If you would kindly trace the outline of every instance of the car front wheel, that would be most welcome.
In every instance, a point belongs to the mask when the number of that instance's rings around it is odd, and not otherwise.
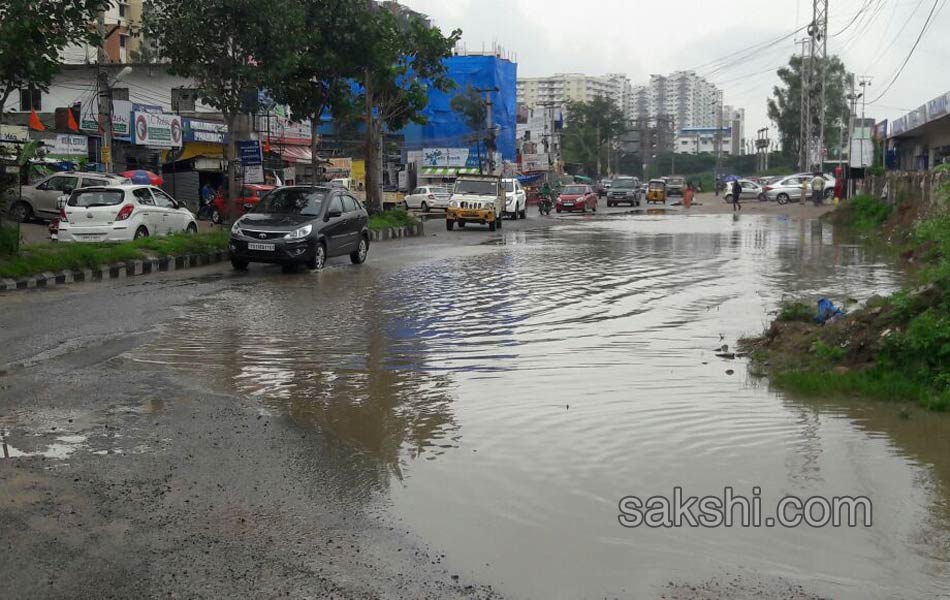
[[[307,267],[311,270],[321,270],[324,268],[326,261],[326,247],[322,242],[317,244],[313,257],[307,262]]]
[[[780,205],[784,205],[788,203],[790,198],[789,199],[789,195],[785,193],[782,193],[777,196],[777,200]]]
[[[195,234],[198,232],[197,225],[193,222],[192,222],[187,225],[185,232],[189,234]]]
[[[366,237],[362,235],[357,250],[350,254],[352,264],[362,264],[366,262],[369,247],[369,243]]]

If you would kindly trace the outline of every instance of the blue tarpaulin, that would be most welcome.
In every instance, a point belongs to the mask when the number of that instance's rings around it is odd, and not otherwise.
[[[458,114],[451,109],[450,102],[456,94],[464,92],[467,85],[483,90],[494,89],[499,91],[490,93],[492,104],[492,121],[497,133],[497,148],[503,159],[512,161],[516,160],[516,142],[517,116],[516,93],[517,65],[511,61],[493,56],[456,56],[446,59],[447,74],[456,84],[456,88],[447,93],[432,91],[429,96],[429,103],[423,113],[428,121],[425,125],[410,125],[401,132],[404,136],[406,150],[420,150],[424,148],[469,148],[472,155],[476,154],[475,144],[470,140],[474,133]]]

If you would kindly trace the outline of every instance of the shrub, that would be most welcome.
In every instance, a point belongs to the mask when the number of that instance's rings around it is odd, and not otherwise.
[[[887,203],[877,198],[866,194],[856,196],[850,200],[849,205],[850,210],[849,214],[851,227],[861,230],[870,230],[880,227],[890,216],[893,211],[893,207]]]
[[[816,312],[815,308],[801,302],[783,302],[780,308],[778,320],[784,322],[798,322],[813,323]]]
[[[13,256],[18,250],[19,232],[17,227],[4,224],[0,224],[0,256]]]
[[[373,230],[379,230],[388,228],[405,227],[415,225],[419,221],[403,209],[395,209],[381,213],[370,218],[369,224],[369,228]]]

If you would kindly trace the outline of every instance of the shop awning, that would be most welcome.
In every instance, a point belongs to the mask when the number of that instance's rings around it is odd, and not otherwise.
[[[223,158],[224,145],[205,142],[186,142],[179,157],[175,160],[180,161],[189,160],[197,157],[216,158]]]
[[[475,175],[479,174],[479,168],[468,168],[438,167],[426,167],[421,170],[421,176],[426,177],[455,177],[461,175]]]
[[[290,162],[311,163],[313,156],[310,148],[305,146],[293,145],[278,146],[271,144],[271,153],[279,155],[281,159]]]

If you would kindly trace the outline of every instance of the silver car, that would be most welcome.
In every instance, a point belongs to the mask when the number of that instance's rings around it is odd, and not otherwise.
[[[771,201],[776,201],[780,204],[786,204],[791,201],[800,201],[802,194],[802,183],[811,184],[812,176],[805,176],[793,175],[780,180],[763,188],[767,199]]]
[[[824,192],[824,200],[831,200],[834,196],[836,185],[836,178],[832,175],[825,173],[822,176],[825,181]],[[810,181],[813,179],[813,175],[809,173],[799,173],[795,176],[806,178]]]
[[[764,192],[764,188],[758,184],[749,180],[743,179],[738,181],[742,190],[740,196],[740,200],[754,200],[759,199]],[[732,188],[733,184],[728,182],[724,198],[725,202],[732,203],[734,199]]]
[[[22,186],[19,198],[12,198],[9,205],[9,212],[11,217],[18,222],[28,222],[34,218],[50,221],[58,217],[60,212],[59,200],[63,195],[67,196],[74,190],[87,187],[103,187],[127,183],[129,179],[119,176],[100,173],[72,172],[60,172],[49,176],[32,186]]]

